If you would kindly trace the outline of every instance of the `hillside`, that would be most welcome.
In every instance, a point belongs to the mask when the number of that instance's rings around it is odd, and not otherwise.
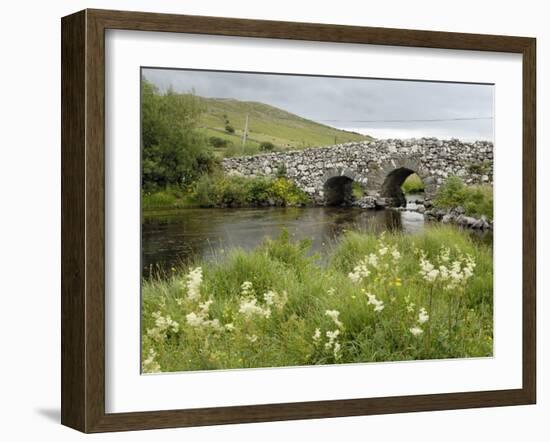
[[[202,98],[206,112],[202,115],[200,125],[205,128],[209,137],[218,137],[228,141],[228,146],[216,149],[225,155],[253,154],[259,152],[261,142],[272,142],[276,150],[295,150],[310,147],[329,145],[353,141],[358,141],[371,139],[371,137],[352,132],[341,130],[312,121],[269,105],[257,102],[248,102],[232,99]],[[242,137],[247,113],[249,116],[247,144],[243,150],[242,143]],[[225,129],[227,122],[236,130],[234,134],[228,133]]]

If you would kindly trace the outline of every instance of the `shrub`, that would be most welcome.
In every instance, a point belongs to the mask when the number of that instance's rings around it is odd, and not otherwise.
[[[275,145],[272,142],[266,141],[260,143],[260,150],[263,151],[272,151],[275,149]]]
[[[213,136],[209,138],[209,144],[213,146],[218,148],[221,147],[226,147],[228,143],[228,140],[219,137]]]
[[[277,177],[280,178],[286,177],[287,173],[287,169],[285,164],[281,162],[277,165],[276,174]]]
[[[225,129],[225,131],[231,134],[234,134],[235,132],[235,130],[233,126],[229,124],[226,124]]]
[[[434,200],[434,206],[447,209],[459,207],[460,206],[464,207],[466,215],[477,216],[485,215],[489,219],[493,219],[493,193],[492,186],[486,185],[480,185],[466,186],[459,177],[453,176],[448,178],[440,188]]]
[[[197,205],[204,207],[232,207],[259,206],[264,204],[281,206],[307,204],[308,198],[304,192],[297,188],[295,184],[285,178],[279,178],[273,179],[265,177],[250,178],[239,176],[231,176],[220,174],[202,176],[195,184],[192,196]]]

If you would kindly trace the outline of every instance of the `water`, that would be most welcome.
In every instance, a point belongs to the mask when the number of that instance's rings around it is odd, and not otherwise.
[[[265,237],[277,237],[285,228],[293,239],[311,239],[311,251],[323,254],[323,250],[329,250],[337,241],[339,236],[347,230],[372,231],[398,230],[410,233],[421,231],[424,227],[424,216],[415,212],[387,210],[365,210],[353,208],[325,207],[311,208],[265,208],[243,209],[184,209],[159,215],[145,216],[142,226],[142,261],[144,274],[148,274],[151,268],[165,270],[183,263],[187,263],[199,258],[210,259],[223,253],[236,246],[249,250],[260,244]]]

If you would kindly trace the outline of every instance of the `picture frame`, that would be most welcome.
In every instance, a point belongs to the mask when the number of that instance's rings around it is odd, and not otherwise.
[[[87,9],[62,18],[62,129],[62,301],[61,305],[62,393],[61,423],[85,433],[303,419],[533,404],[536,400],[536,42],[535,38],[303,23]],[[522,387],[516,389],[458,392],[435,394],[356,398],[330,400],[114,413],[106,412],[106,332],[105,277],[106,199],[105,144],[106,132],[105,35],[107,30],[161,32],[318,42],[511,53],[522,54],[522,88],[522,197]]]

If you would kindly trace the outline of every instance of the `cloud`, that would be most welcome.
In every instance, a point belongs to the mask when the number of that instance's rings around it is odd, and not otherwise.
[[[232,98],[244,101],[256,101],[272,105],[306,118],[336,127],[370,134],[380,138],[402,138],[428,136],[443,138],[454,137],[467,140],[480,139],[493,140],[494,89],[492,85],[478,84],[330,77],[183,70],[147,68],[143,70],[143,76],[164,91],[170,86],[180,93],[193,91],[199,96],[222,98]]]

